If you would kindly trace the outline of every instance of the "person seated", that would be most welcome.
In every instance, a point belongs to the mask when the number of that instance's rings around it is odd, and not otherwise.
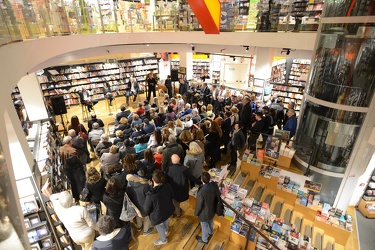
[[[103,153],[100,158],[100,168],[107,165],[113,165],[120,162],[120,157],[118,152],[118,148],[116,145],[112,145],[109,149],[109,152],[107,153]]]
[[[142,120],[140,118],[138,114],[134,114],[132,118],[133,118],[133,120],[131,124],[131,127],[134,128],[135,128],[136,125],[140,125],[142,124]]]
[[[165,123],[168,123],[170,121],[174,122],[176,119],[176,114],[175,114],[172,106],[168,106],[168,112],[165,116]]]
[[[126,138],[124,136],[124,132],[121,130],[117,130],[115,134],[116,136],[116,137],[113,142],[114,145],[119,145],[117,144],[122,143],[124,142]]]
[[[143,121],[143,126],[142,130],[144,134],[148,134],[154,132],[155,128],[155,125],[150,123],[149,119],[145,118]]]
[[[157,151],[154,155],[155,165],[155,169],[161,169],[162,158],[163,154],[163,150],[164,150],[163,146],[158,146],[156,150]]]
[[[145,109],[142,103],[139,103],[138,106],[138,108],[134,113],[138,115],[138,116],[142,116],[145,112]]]
[[[142,136],[138,138],[138,142],[134,147],[136,154],[137,154],[142,151],[146,149],[147,147],[147,142],[146,142],[144,137]]]
[[[103,129],[104,128],[104,124],[102,120],[98,118],[97,117],[95,113],[91,113],[91,120],[88,120],[88,131],[89,133],[92,129],[92,127],[95,122],[99,124],[99,127]]]
[[[180,118],[192,113],[191,105],[188,103],[185,105],[185,107],[184,111],[181,111],[178,116]]]
[[[83,87],[81,92],[79,92],[80,97],[81,101],[81,103],[87,106],[89,112],[91,112],[93,105],[95,105],[99,102],[98,101],[91,98],[91,93],[84,87]]]
[[[115,125],[114,132],[117,133],[115,132],[119,130],[123,131],[130,128],[130,124],[128,123],[128,119],[124,117],[123,116],[120,120],[118,125],[116,127]]]
[[[136,153],[134,147],[134,142],[133,142],[128,139],[127,138],[124,142],[124,146],[120,148],[119,152],[120,156],[121,161],[122,160],[126,154],[131,154],[135,155]]]
[[[208,120],[213,121],[215,117],[215,113],[213,111],[213,106],[212,104],[208,104],[207,107],[207,113],[206,111],[207,119],[210,119]]]
[[[121,111],[120,112],[116,114],[115,120],[118,122],[120,122],[120,119],[123,117],[127,118],[130,114],[131,113],[130,110],[126,110],[126,107],[122,105],[120,108]]]
[[[111,216],[107,215],[103,215],[99,220],[97,224],[98,229],[100,236],[98,236],[92,245],[92,250],[106,250],[110,249],[127,250],[129,249],[128,245],[131,238],[131,228],[130,223],[126,223],[120,228],[116,229],[116,225],[115,221]]]
[[[179,119],[177,119],[176,122],[175,130],[176,132],[175,131],[176,135],[175,135],[177,138],[184,129],[184,125],[183,122]]]
[[[202,106],[201,106],[200,110],[201,110],[200,114],[199,114],[201,118],[202,119],[206,119],[207,117],[206,106],[204,105]]]
[[[105,133],[101,135],[100,140],[97,146],[96,145],[95,152],[100,156],[101,156],[103,150],[108,150],[107,152],[109,152],[109,149],[112,145],[112,142],[109,141],[109,136]]]
[[[184,129],[189,129],[193,124],[193,120],[191,119],[191,115],[187,115],[185,116]]]
[[[151,107],[151,105],[150,105],[148,100],[144,100],[144,106],[143,106],[145,110],[146,111],[150,111]]]
[[[144,134],[142,130],[141,129],[141,125],[137,124],[138,125],[135,125],[134,129],[136,130],[131,134],[130,138],[133,140],[138,137],[143,135]]]
[[[194,109],[193,111],[193,115],[192,118],[193,124],[199,124],[201,122],[201,118],[198,112],[199,111]]]
[[[92,129],[89,133],[88,136],[88,140],[91,150],[91,152],[94,152],[94,147],[92,143],[92,141],[96,140],[100,140],[102,134],[104,134],[104,132],[102,128],[101,129],[99,123],[96,123],[96,122],[92,125]]]

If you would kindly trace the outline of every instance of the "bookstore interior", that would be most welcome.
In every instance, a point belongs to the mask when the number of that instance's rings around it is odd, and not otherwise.
[[[69,109],[82,108],[81,120],[87,121],[89,114],[82,104],[80,94],[83,88],[89,90],[92,99],[105,103],[108,113],[119,112],[109,105],[106,93],[110,92],[115,99],[124,96],[126,86],[132,76],[139,82],[141,92],[146,91],[145,77],[152,71],[158,76],[159,102],[165,95],[164,80],[171,75],[174,91],[178,92],[180,79],[188,81],[191,85],[201,84],[201,77],[207,74],[206,81],[209,85],[225,85],[234,99],[238,94],[254,96],[257,104],[269,104],[277,98],[286,107],[292,101],[299,122],[296,136],[291,139],[285,130],[277,130],[264,141],[259,136],[255,150],[242,152],[236,171],[230,172],[226,164],[209,170],[213,180],[219,183],[223,202],[225,206],[224,217],[215,216],[215,224],[228,240],[245,249],[352,249],[347,246],[355,229],[355,207],[368,219],[375,218],[375,157],[373,153],[375,144],[374,114],[375,30],[373,26],[358,25],[353,18],[345,31],[327,21],[321,28],[315,52],[308,50],[278,49],[244,45],[238,46],[244,53],[226,54],[225,49],[219,49],[220,53],[203,53],[198,43],[188,43],[189,51],[148,52],[140,51],[113,56],[70,59],[67,55],[65,63],[51,64],[41,63],[33,66],[35,71],[25,72],[11,92],[3,95],[11,98],[11,105],[4,101],[4,117],[0,118],[5,128],[1,130],[0,161],[1,166],[0,185],[1,228],[4,237],[0,242],[0,249],[75,249],[71,237],[56,214],[47,193],[55,193],[69,189],[69,183],[61,172],[58,150],[66,130]],[[13,40],[66,34],[83,34],[110,31],[197,31],[202,30],[187,3],[172,1],[165,2],[93,1],[88,0],[79,2],[31,1],[27,5],[12,1],[1,1],[0,19],[5,16],[3,10],[7,9],[7,24]],[[222,19],[221,30],[296,31],[317,30],[323,3],[319,1],[278,1],[274,6],[265,1],[224,1],[222,7],[229,11],[226,27]],[[344,16],[341,11],[348,8],[346,1],[327,12],[327,17]],[[46,103],[50,98],[57,122],[49,118]],[[197,188],[191,188],[189,203],[194,209]],[[350,9],[359,15],[369,4]],[[19,64],[23,71],[28,60]],[[19,118],[22,126],[13,126]]]

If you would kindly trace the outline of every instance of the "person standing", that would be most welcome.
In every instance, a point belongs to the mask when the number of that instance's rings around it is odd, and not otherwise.
[[[166,80],[165,81],[165,86],[166,86],[169,98],[173,98],[172,84],[171,77],[172,76],[168,75]]]
[[[212,96],[212,94],[210,88],[209,88],[207,83],[205,81],[203,84],[203,88],[201,90],[201,94],[203,101],[204,105],[206,105],[210,104],[210,99]]]
[[[201,180],[204,184],[198,189],[196,201],[196,205],[194,215],[198,217],[202,228],[202,236],[196,236],[196,239],[200,242],[207,244],[209,240],[210,236],[212,236],[213,232],[213,220],[215,213],[218,200],[220,197],[220,192],[218,187],[215,182],[210,182],[210,176],[208,172],[203,172],[202,175]]]
[[[133,100],[133,102],[135,102],[139,91],[139,85],[136,78],[132,75],[129,80],[131,85],[131,91],[134,97]]]
[[[57,216],[61,221],[64,225],[73,241],[80,246],[85,250],[91,250],[91,248],[95,238],[95,231],[97,231],[97,227],[95,222],[90,214],[85,207],[73,205],[73,198],[71,194],[67,191],[63,191],[63,192],[50,195],[50,198]]]
[[[180,203],[186,201],[189,197],[189,179],[194,184],[196,179],[192,175],[188,167],[185,166],[180,163],[180,157],[176,154],[171,156],[172,165],[168,166],[166,170],[166,181],[170,184],[174,191],[173,200],[173,204],[175,209],[175,213],[177,217],[181,217],[182,211],[180,207]]]
[[[237,166],[237,151],[241,149],[245,146],[246,140],[246,139],[241,129],[241,125],[240,122],[236,122],[234,125],[234,129],[233,130],[230,134],[231,139],[230,143],[231,155],[231,160],[230,167],[231,169],[235,169]]]
[[[290,131],[289,139],[293,137],[295,134],[297,126],[297,120],[296,115],[294,109],[289,108],[286,114],[288,118],[286,123],[285,124],[283,128],[283,130]]]
[[[152,176],[152,181],[149,181],[149,185],[152,185],[153,187],[146,195],[144,207],[145,212],[149,217],[151,221],[152,225],[156,226],[156,228],[159,234],[159,239],[155,240],[154,243],[156,245],[165,245],[168,241],[166,235],[168,232],[168,218],[173,215],[174,211],[173,198],[173,189],[168,183],[164,183],[164,175],[162,171],[156,168]]]
[[[180,158],[184,158],[185,154],[185,153],[182,146],[176,142],[176,136],[172,134],[168,136],[168,140],[169,142],[166,146],[163,152],[162,163],[162,170],[164,170],[165,171],[168,166],[172,165],[171,158],[171,157],[173,154],[177,154]]]
[[[240,114],[240,119],[244,125],[243,130],[244,135],[247,136],[247,130],[249,126],[251,123],[251,118],[253,113],[251,104],[250,103],[250,97],[246,96],[245,96],[243,100],[243,104],[244,104]]]
[[[124,87],[125,85],[125,89],[123,90],[125,90],[124,94],[126,98],[126,106],[129,106],[129,100],[131,93],[131,83],[130,79],[125,83]]]
[[[150,101],[151,96],[151,92],[153,93],[153,97],[156,97],[156,89],[157,81],[153,73],[153,71],[152,69],[146,78],[146,82],[148,90],[147,92],[147,96],[146,96],[148,101]]]

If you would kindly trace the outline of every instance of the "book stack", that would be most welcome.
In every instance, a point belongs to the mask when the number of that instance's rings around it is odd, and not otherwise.
[[[208,171],[211,177],[211,181],[213,181],[219,183],[225,178],[228,172],[227,169],[229,165],[225,165],[220,168],[213,168]]]
[[[301,185],[297,182],[291,180],[289,176],[287,176],[279,175],[279,178],[277,187],[282,190],[285,191],[296,194],[298,194],[299,189]]]

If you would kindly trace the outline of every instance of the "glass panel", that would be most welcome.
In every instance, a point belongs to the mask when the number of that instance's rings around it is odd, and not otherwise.
[[[353,106],[368,107],[371,101],[374,92],[375,84],[375,27],[358,24],[353,24],[349,25],[343,24],[323,25],[318,47],[315,58],[316,58],[312,69],[309,86],[307,90],[308,94],[322,100],[345,105]]]
[[[24,238],[22,228],[24,225],[22,218],[18,213],[16,202],[15,198],[16,190],[13,190],[12,186],[10,182],[9,172],[3,152],[1,144],[0,145],[0,249],[25,249],[26,243],[21,241]]]
[[[374,1],[370,0],[360,0],[356,1],[340,0],[328,0],[327,2],[327,6],[325,12],[325,17],[329,17],[352,16],[364,16],[375,15],[375,8]]]
[[[296,140],[299,142],[315,146],[315,155],[311,156],[312,161],[311,164],[319,168],[329,171],[341,173],[344,173],[350,154],[355,142],[361,125],[365,117],[364,113],[344,111],[318,105],[311,102],[307,101],[305,106],[305,110],[300,122],[301,126],[298,128]],[[296,153],[299,156],[298,150]]]

